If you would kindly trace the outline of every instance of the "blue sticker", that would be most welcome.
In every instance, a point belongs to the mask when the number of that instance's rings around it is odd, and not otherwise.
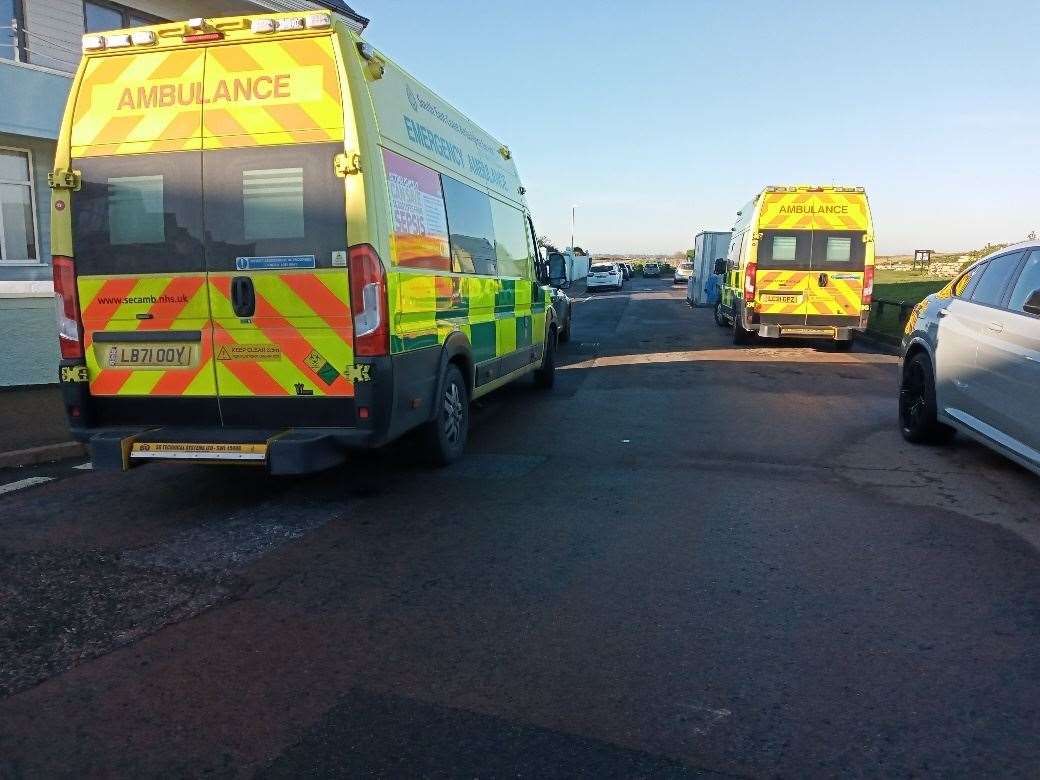
[[[264,270],[287,269],[311,269],[315,268],[315,257],[311,255],[302,255],[298,256],[274,256],[252,257],[236,257],[236,270]]]

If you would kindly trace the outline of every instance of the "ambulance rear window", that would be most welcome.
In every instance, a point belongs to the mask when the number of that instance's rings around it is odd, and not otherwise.
[[[773,238],[771,259],[775,261],[794,260],[796,256],[797,239],[793,236],[776,236]]]
[[[851,256],[851,239],[847,237],[835,237],[831,236],[826,238],[826,248],[825,259],[829,262],[841,262],[848,261]]]
[[[71,196],[74,242],[73,249],[78,272],[84,274],[195,272],[203,270],[201,173],[198,153],[154,154],[80,158],[75,161],[75,167],[81,171],[81,188]]]

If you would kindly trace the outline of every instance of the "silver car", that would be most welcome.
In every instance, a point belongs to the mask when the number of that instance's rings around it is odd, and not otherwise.
[[[904,438],[915,443],[948,441],[958,430],[1040,474],[1040,241],[1032,241],[1001,249],[976,263],[943,289],[920,302],[912,312],[905,329],[899,405],[900,425]]]

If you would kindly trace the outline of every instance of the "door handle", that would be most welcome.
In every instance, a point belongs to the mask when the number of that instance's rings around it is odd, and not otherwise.
[[[826,287],[829,282],[829,276],[825,273],[821,273],[818,278],[818,287]]]
[[[251,277],[237,276],[232,279],[230,292],[232,305],[236,315],[241,318],[248,318],[254,316],[256,302],[255,291]]]
[[[991,331],[997,333],[1001,333],[1004,329],[1002,324],[995,322],[987,323],[987,328]]]

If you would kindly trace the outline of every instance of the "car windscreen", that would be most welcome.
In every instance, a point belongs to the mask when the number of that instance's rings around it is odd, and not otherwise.
[[[612,266],[608,265],[600,264],[591,266],[591,271],[596,272],[611,272],[614,270]]]

